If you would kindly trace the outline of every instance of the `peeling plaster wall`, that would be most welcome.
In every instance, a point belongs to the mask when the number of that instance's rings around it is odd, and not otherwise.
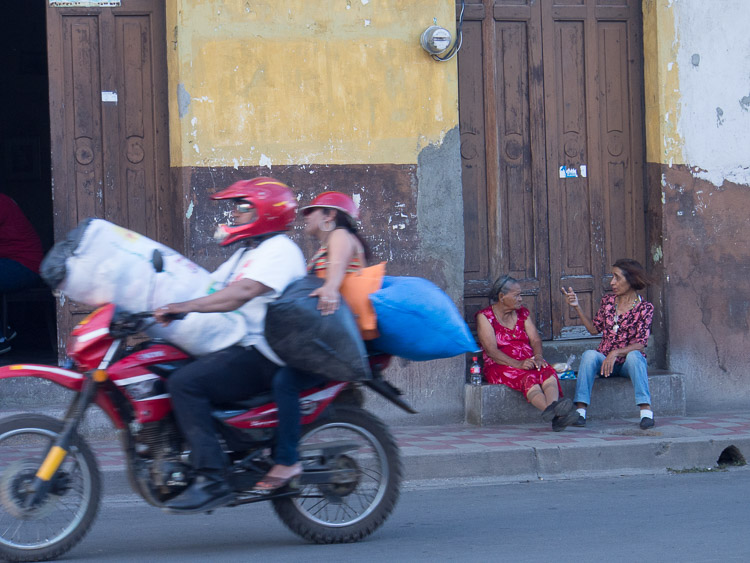
[[[360,204],[363,234],[373,251],[374,261],[388,260],[388,274],[423,276],[435,282],[462,308],[464,252],[463,216],[458,125],[456,61],[436,63],[419,47],[419,36],[425,28],[436,23],[455,33],[455,3],[451,0],[259,0],[166,0],[169,35],[170,149],[174,183],[182,191],[187,235],[184,252],[209,269],[224,261],[228,253],[210,240],[216,223],[223,220],[222,210],[208,196],[235,181],[259,175],[272,175],[290,184],[302,205],[327,188],[348,193]],[[416,364],[396,359],[387,374],[421,413],[411,417],[375,396],[369,397],[376,411],[389,420],[426,424],[463,420],[464,357]],[[292,234],[309,258],[315,245],[301,235],[301,220]]]
[[[422,30],[436,22],[455,33],[454,4],[447,0],[321,0],[314,2],[299,0],[204,0],[167,0],[168,24],[173,39],[170,54],[170,73],[172,161],[175,166],[256,166],[327,163],[414,163],[421,149],[439,142],[457,122],[457,79],[455,63],[435,63],[418,45]]]
[[[662,237],[652,236],[653,248],[664,254],[662,271],[668,340],[668,367],[686,375],[689,412],[746,408],[750,395],[750,378],[747,373],[748,327],[750,320],[750,165],[750,38],[747,33],[750,5],[744,0],[725,0],[719,3],[696,0],[645,0],[644,19],[652,34],[646,33],[646,84],[650,206],[655,231],[659,231]]]
[[[679,71],[680,98],[681,106],[678,131],[684,141],[682,162],[701,169],[695,173],[696,177],[708,180],[718,188],[725,180],[750,187],[750,35],[747,30],[750,19],[750,4],[745,0],[724,0],[719,3],[683,0],[674,3],[675,20],[679,44],[676,61]]]

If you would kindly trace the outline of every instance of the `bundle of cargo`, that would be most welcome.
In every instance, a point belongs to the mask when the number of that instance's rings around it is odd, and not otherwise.
[[[53,289],[57,289],[69,299],[95,308],[110,303],[130,312],[148,311],[169,303],[184,301],[212,293],[222,280],[217,280],[207,271],[172,249],[149,238],[101,219],[85,219],[64,240],[57,243],[43,259],[40,275]],[[148,336],[165,339],[193,355],[199,356],[223,349],[240,341],[247,331],[243,316],[237,312],[224,313],[190,313],[185,319],[167,326],[155,325],[147,330]],[[152,262],[155,249],[162,254],[163,270],[157,273]]]

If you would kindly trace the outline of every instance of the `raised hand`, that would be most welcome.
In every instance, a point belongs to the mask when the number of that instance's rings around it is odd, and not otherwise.
[[[574,307],[578,307],[579,303],[578,298],[572,287],[569,287],[567,291],[564,287],[560,290],[566,297],[569,306]]]

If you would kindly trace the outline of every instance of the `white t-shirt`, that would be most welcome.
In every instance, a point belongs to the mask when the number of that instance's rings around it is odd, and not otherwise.
[[[284,362],[275,354],[265,339],[264,328],[268,303],[278,298],[288,285],[306,274],[305,260],[299,247],[284,234],[279,234],[264,241],[253,249],[242,248],[237,251],[211,275],[215,281],[213,288],[217,291],[240,279],[248,279],[256,281],[268,287],[272,290],[245,303],[238,311],[244,316],[247,327],[247,335],[238,343],[243,346],[255,346],[266,358],[283,367]]]

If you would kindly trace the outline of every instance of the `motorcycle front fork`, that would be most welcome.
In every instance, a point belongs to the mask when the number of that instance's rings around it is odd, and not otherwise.
[[[97,384],[92,378],[85,378],[80,393],[76,395],[65,416],[64,426],[62,431],[54,442],[36,473],[33,486],[33,494],[27,498],[27,509],[39,503],[50,490],[52,479],[64,461],[77,430],[88,408],[94,400],[97,389]]]

